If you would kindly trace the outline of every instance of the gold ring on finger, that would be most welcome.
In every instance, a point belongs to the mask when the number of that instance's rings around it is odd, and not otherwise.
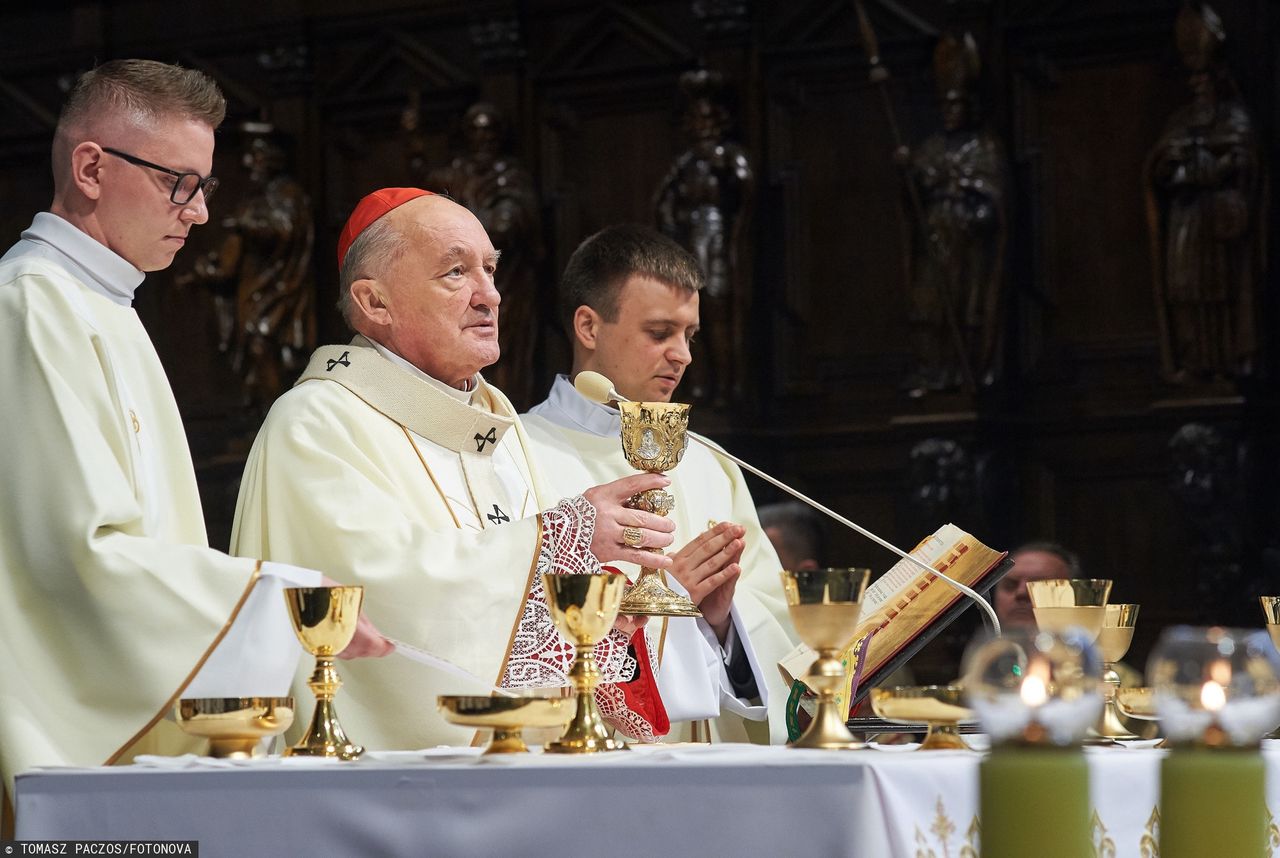
[[[622,535],[622,540],[625,545],[634,549],[638,549],[642,547],[643,543],[643,532],[637,527],[628,526],[623,528]]]

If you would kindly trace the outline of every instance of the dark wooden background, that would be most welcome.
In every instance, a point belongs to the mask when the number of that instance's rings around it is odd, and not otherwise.
[[[0,57],[0,237],[7,245],[51,197],[47,149],[59,104],[73,75],[104,59],[138,55],[203,68],[223,85],[231,106],[215,165],[225,182],[211,218],[170,271],[150,276],[137,302],[173,382],[190,433],[214,545],[226,545],[240,466],[261,416],[241,408],[236,378],[215,350],[214,312],[209,294],[173,281],[221,238],[216,221],[247,185],[232,127],[240,120],[268,120],[289,137],[294,173],[312,195],[317,229],[314,272],[321,342],[345,338],[334,304],[334,239],[351,207],[366,191],[410,182],[400,115],[416,92],[432,165],[459,151],[458,119],[477,98],[493,101],[511,117],[515,150],[538,180],[548,256],[540,291],[549,308],[557,272],[581,238],[616,220],[652,221],[652,195],[675,155],[684,148],[678,75],[699,65],[720,70],[733,82],[734,136],[751,151],[759,181],[749,322],[751,395],[730,413],[696,415],[694,422],[745,457],[903,545],[951,519],[998,548],[1041,537],[1078,549],[1091,576],[1115,578],[1114,600],[1144,605],[1130,662],[1141,666],[1159,628],[1174,622],[1260,624],[1256,595],[1280,590],[1277,483],[1276,282],[1274,261],[1264,287],[1264,370],[1246,384],[1205,389],[1162,382],[1141,185],[1142,160],[1189,90],[1173,44],[1174,0],[868,0],[903,128],[914,143],[939,127],[930,63],[937,35],[948,29],[971,29],[982,48],[985,114],[1010,153],[1013,186],[1004,382],[981,396],[904,397],[898,386],[908,367],[898,175],[890,159],[892,144],[849,0],[640,0],[624,3],[517,0],[419,2],[82,0],[36,4],[4,13]],[[1261,131],[1267,163],[1276,164],[1278,12],[1267,0],[1224,0],[1215,4],[1229,36],[1228,59]],[[1219,516],[1183,504],[1167,444],[1177,429],[1199,421],[1222,433],[1233,453],[1214,477]],[[909,452],[928,439],[954,440],[968,457],[967,473],[924,501]],[[828,561],[888,568],[889,554],[833,527]],[[941,639],[921,666],[921,678],[944,679],[973,624]],[[539,389],[563,366],[567,352],[548,315],[538,353]]]

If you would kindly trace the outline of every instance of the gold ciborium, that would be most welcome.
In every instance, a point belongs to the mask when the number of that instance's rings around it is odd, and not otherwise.
[[[1116,701],[1116,693],[1120,686],[1120,677],[1114,666],[1123,658],[1131,645],[1140,605],[1136,604],[1106,604],[1104,611],[1104,624],[1096,642],[1103,662],[1104,709],[1092,731],[1098,736],[1113,740],[1118,739],[1130,740],[1140,738],[1122,723]]]
[[[339,722],[333,700],[342,683],[334,664],[335,656],[347,647],[355,633],[363,596],[363,586],[337,586],[333,587],[285,587],[284,594],[293,627],[305,650],[316,657],[316,667],[307,684],[317,699],[311,722],[300,742],[284,750],[284,756],[336,757],[345,760],[354,760],[363,754],[364,748],[354,744],[347,738]]]
[[[186,734],[209,739],[208,757],[242,759],[264,755],[261,748],[261,739],[281,734],[290,727],[294,719],[294,702],[292,697],[237,697],[233,698],[182,698],[174,705],[175,721]]]
[[[663,473],[672,469],[681,461],[688,444],[687,430],[690,405],[681,403],[619,402],[622,448],[629,464],[638,470],[654,473]],[[624,597],[620,609],[622,614],[634,615],[700,617],[701,613],[691,600],[669,588],[655,568],[642,567],[640,576]],[[665,517],[675,506],[675,497],[661,489],[651,489],[633,496],[623,505]],[[660,549],[647,547],[643,550],[663,553]]]
[[[1264,612],[1268,631],[1276,648],[1280,651],[1280,596],[1260,596],[1260,602]],[[1274,730],[1263,738],[1280,739],[1280,725]]]
[[[594,692],[600,678],[593,654],[594,645],[608,633],[615,621],[627,579],[622,573],[600,574],[544,574],[543,579],[547,602],[556,626],[575,646],[577,652],[569,674],[576,688],[576,704],[572,718],[560,739],[545,745],[545,751],[553,753],[591,753],[626,749],[623,743],[610,737],[610,730],[602,721],[594,699]]]
[[[565,726],[574,714],[575,704],[572,698],[442,695],[437,698],[439,708],[447,721],[456,725],[493,730],[492,740],[485,746],[483,754],[523,753],[529,751],[521,735],[525,727],[546,728]]]
[[[927,724],[928,730],[918,750],[969,750],[968,746],[959,735],[958,722],[973,719],[973,712],[964,703],[964,689],[960,686],[918,686],[873,689],[870,694],[873,710],[877,716],[887,721],[903,724]]]
[[[837,697],[844,687],[846,672],[841,656],[853,641],[861,611],[861,602],[870,574],[869,569],[784,570],[781,574],[783,588],[792,622],[802,641],[819,654],[803,679],[804,683],[818,694],[817,709],[808,728],[791,746],[800,748],[855,749],[866,746],[856,740],[846,725],[847,700],[844,707],[837,704]]]
[[[1096,641],[1103,628],[1105,620],[1105,609],[1113,581],[1102,579],[1047,579],[1027,582],[1026,586],[1038,627],[1042,630],[1060,633],[1071,627],[1077,627],[1083,630]]]

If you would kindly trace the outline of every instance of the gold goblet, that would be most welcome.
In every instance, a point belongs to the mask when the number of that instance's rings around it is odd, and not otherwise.
[[[791,620],[801,639],[819,655],[802,681],[818,694],[817,710],[808,728],[794,743],[793,747],[831,749],[858,749],[866,746],[854,738],[846,724],[847,710],[841,713],[836,697],[844,689],[846,671],[840,655],[852,644],[861,610],[861,602],[870,574],[868,569],[785,570],[780,574]]]
[[[1263,609],[1269,634],[1276,648],[1280,651],[1280,596],[1260,596],[1260,602]],[[1263,738],[1274,739],[1280,739],[1280,726]]]
[[[363,586],[336,586],[332,587],[301,587],[285,588],[284,593],[293,627],[304,649],[316,657],[316,667],[307,684],[317,699],[311,723],[300,741],[285,750],[284,756],[336,757],[345,760],[355,760],[365,750],[348,739],[339,722],[333,700],[342,683],[334,664],[335,656],[347,647],[355,633],[363,596]]]
[[[448,722],[462,726],[493,729],[492,739],[485,747],[483,754],[526,753],[528,749],[520,732],[526,727],[563,727],[574,714],[574,701],[568,698],[444,695],[437,698],[439,708]]]
[[[547,602],[557,628],[575,644],[576,654],[570,673],[577,695],[574,714],[561,738],[546,745],[545,750],[554,753],[591,753],[626,749],[623,743],[610,737],[610,731],[602,721],[594,699],[594,691],[601,677],[593,655],[594,645],[611,629],[617,616],[627,577],[620,573],[600,574],[544,574],[543,579]]]
[[[891,722],[906,724],[927,724],[929,729],[918,750],[970,750],[959,734],[958,722],[973,719],[973,712],[964,703],[964,689],[960,686],[920,686],[873,689],[870,694],[873,709],[879,717]]]
[[[1104,624],[1096,642],[1103,662],[1104,708],[1093,730],[1098,736],[1110,739],[1136,739],[1140,737],[1123,725],[1116,702],[1116,692],[1120,685],[1120,676],[1113,666],[1121,660],[1131,645],[1139,609],[1139,604],[1106,604],[1104,611]]]
[[[1071,627],[1082,628],[1095,642],[1103,628],[1105,620],[1105,609],[1113,581],[1104,579],[1047,579],[1036,581],[1028,581],[1026,585],[1038,627],[1043,630],[1060,633]]]
[[[674,468],[681,460],[688,444],[687,430],[690,405],[681,403],[619,402],[622,447],[629,464],[638,470],[654,473],[663,473]],[[669,588],[655,568],[642,567],[640,576],[624,597],[620,609],[620,613],[633,615],[700,617],[701,613],[691,600]],[[624,505],[665,517],[674,507],[675,498],[662,489],[651,489],[633,496]],[[663,553],[659,549],[645,548],[656,553]]]
[[[210,739],[208,757],[242,759],[262,755],[261,739],[280,734],[290,727],[294,719],[294,702],[292,697],[238,697],[234,698],[182,698],[175,705],[175,721],[186,734]]]

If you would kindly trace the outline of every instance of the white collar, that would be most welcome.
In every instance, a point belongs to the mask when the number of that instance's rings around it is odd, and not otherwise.
[[[469,381],[469,388],[465,390],[460,390],[432,377],[404,358],[370,337],[369,341],[380,354],[395,364],[465,404],[470,404],[473,395],[479,384],[481,374],[477,373]]]
[[[620,416],[616,409],[591,401],[576,390],[567,375],[559,374],[556,379],[546,401],[532,411],[559,426],[585,432],[601,437],[618,437],[621,431]]]
[[[38,256],[56,263],[92,291],[122,306],[131,307],[136,289],[145,280],[145,274],[115,252],[59,216],[49,212],[41,212],[36,214],[30,227],[21,233],[21,239],[5,255],[5,260],[26,255]]]

